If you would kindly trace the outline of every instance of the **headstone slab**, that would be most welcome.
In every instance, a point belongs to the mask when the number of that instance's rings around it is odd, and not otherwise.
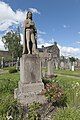
[[[29,54],[24,54],[20,60],[20,80],[19,82],[18,87],[19,88],[15,89],[14,94],[14,98],[17,98],[19,102],[23,105],[26,105],[34,102],[45,103],[46,101],[46,99],[44,95],[41,95],[42,90],[44,90],[44,85],[41,78],[41,63],[40,59],[38,55],[33,55],[31,54],[27,55]]]

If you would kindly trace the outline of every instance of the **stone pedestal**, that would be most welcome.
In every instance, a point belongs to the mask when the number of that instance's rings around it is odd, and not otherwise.
[[[14,98],[17,98],[22,105],[26,105],[34,102],[45,103],[46,101],[46,100],[45,96],[40,94],[41,92],[44,88],[44,84],[42,83],[41,74],[41,63],[40,59],[38,55],[32,55],[24,54],[20,60],[20,80],[18,85],[18,89],[15,89],[14,94]]]
[[[35,83],[42,82],[41,75],[41,62],[39,57],[37,56],[39,55],[35,55],[29,54],[31,55],[25,54],[24,54],[20,60],[20,81],[23,83],[29,84],[30,83]]]

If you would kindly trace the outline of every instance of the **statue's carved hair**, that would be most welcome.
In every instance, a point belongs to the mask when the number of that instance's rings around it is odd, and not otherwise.
[[[28,15],[30,12],[32,16],[32,11],[31,13],[31,11],[28,11],[27,14],[26,19],[28,19]],[[31,16],[31,21],[32,19],[32,18]]]

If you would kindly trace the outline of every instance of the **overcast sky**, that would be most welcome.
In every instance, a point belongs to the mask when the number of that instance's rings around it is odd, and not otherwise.
[[[56,41],[57,42],[60,49],[62,55],[67,56],[72,56],[80,58],[80,0],[0,0],[0,49],[3,50],[4,50],[4,46],[2,42],[1,43],[1,38],[6,32],[12,30],[10,29],[16,30],[19,25],[21,29],[23,25],[23,21],[25,20],[26,14],[27,11],[30,10],[33,12],[33,20],[35,21],[38,32],[38,47],[41,47],[42,45],[46,46],[51,45]],[[22,41],[23,41],[23,31],[24,30],[20,29]]]

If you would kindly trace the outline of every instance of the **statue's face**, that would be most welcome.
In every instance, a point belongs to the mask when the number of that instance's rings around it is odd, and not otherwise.
[[[28,14],[28,18],[32,19],[30,18],[32,18],[32,13],[30,11]]]

